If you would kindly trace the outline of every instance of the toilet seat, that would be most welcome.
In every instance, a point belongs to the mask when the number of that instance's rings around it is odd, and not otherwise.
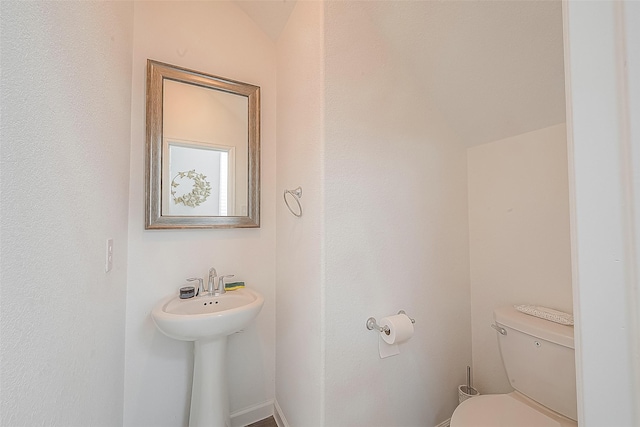
[[[482,395],[468,399],[458,406],[451,419],[450,427],[577,427],[577,422],[562,416],[534,402],[517,392],[506,394]]]

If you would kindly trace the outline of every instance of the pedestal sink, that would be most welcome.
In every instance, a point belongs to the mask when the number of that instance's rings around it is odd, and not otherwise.
[[[170,297],[160,302],[152,311],[152,317],[159,330],[166,335],[177,340],[194,341],[194,369],[189,423],[189,427],[230,427],[225,371],[227,336],[239,331],[254,319],[263,307],[264,299],[260,294],[246,287],[216,296],[205,295],[182,300],[177,296]]]

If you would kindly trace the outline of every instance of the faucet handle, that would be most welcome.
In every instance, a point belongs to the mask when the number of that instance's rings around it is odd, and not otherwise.
[[[231,278],[235,276],[233,275],[222,275],[224,276],[220,276],[218,280],[218,292],[221,293],[225,293],[226,291],[225,287],[225,283],[224,283],[226,278]]]
[[[203,293],[204,291],[203,279],[199,278],[187,278],[189,279],[185,279],[189,282],[198,281],[198,285],[196,291],[196,296],[197,296]]]

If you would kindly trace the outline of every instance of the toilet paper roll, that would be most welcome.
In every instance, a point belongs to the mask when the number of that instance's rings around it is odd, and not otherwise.
[[[414,330],[413,324],[410,318],[405,314],[400,314],[396,315],[390,316],[381,319],[380,324],[383,328],[387,326],[391,332],[387,335],[384,331],[380,333],[383,340],[388,344],[396,344],[401,343],[409,339],[413,336]]]

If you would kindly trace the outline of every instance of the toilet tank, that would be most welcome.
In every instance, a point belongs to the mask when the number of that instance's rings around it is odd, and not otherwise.
[[[529,398],[560,414],[577,421],[577,409],[575,359],[573,327],[559,324],[522,313],[511,307],[504,307],[494,310],[494,319],[497,325],[505,329],[506,334],[497,333],[502,360],[512,387]]]

